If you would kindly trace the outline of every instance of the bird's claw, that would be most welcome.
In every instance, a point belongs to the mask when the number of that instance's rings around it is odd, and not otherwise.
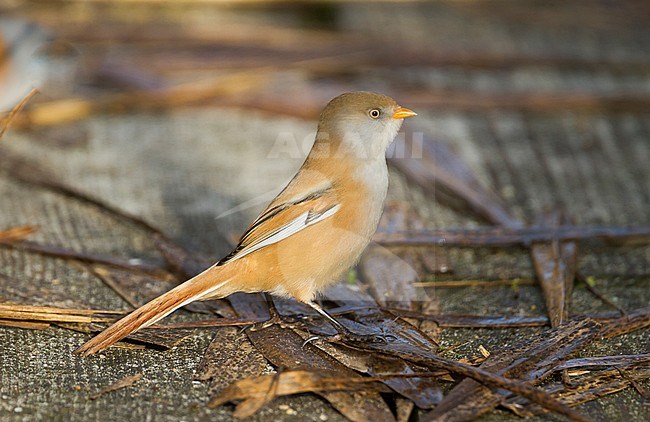
[[[282,316],[276,315],[266,321],[256,324],[251,330],[255,331],[268,328],[274,325],[278,325],[282,328],[299,328],[300,320],[297,318],[289,316]]]
[[[315,335],[308,338],[304,341],[301,347],[302,348],[304,349],[304,347],[311,343],[322,339],[322,337],[320,336]]]
[[[396,336],[389,334],[366,334],[346,333],[344,334],[339,334],[333,337],[339,337],[338,341],[341,340],[356,343],[379,344],[386,344],[394,342],[397,338]]]
[[[389,334],[367,334],[345,333],[338,333],[338,334],[327,336],[322,336],[314,335],[305,340],[302,345],[303,349],[307,344],[322,340],[333,343],[340,342],[374,344],[386,344],[394,342],[397,338],[396,336]]]

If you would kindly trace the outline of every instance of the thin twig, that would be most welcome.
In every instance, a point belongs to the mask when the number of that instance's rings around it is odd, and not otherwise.
[[[146,274],[161,280],[167,280],[174,279],[173,275],[162,268],[152,263],[143,262],[139,258],[137,261],[110,256],[77,252],[63,247],[41,244],[36,242],[26,241],[10,241],[0,240],[0,247],[8,248],[55,258],[74,260],[91,264],[100,264]]]
[[[16,105],[0,123],[0,139],[2,138],[8,128],[8,127],[11,122],[15,117],[20,110],[26,105],[26,103],[38,93],[37,89],[33,88],[21,101],[21,102]]]
[[[139,304],[134,301],[129,294],[122,289],[108,274],[108,273],[100,268],[96,268],[92,265],[85,265],[84,268],[100,280],[133,308],[138,308]]]
[[[385,246],[462,246],[469,247],[490,246],[495,247],[519,245],[529,245],[535,242],[598,239],[610,241],[625,241],[630,240],[642,244],[650,242],[650,227],[593,227],[559,226],[553,228],[539,227],[505,228],[483,227],[467,229],[445,229],[410,231],[387,233],[377,233],[373,240]]]
[[[435,288],[454,288],[477,287],[487,287],[504,286],[535,285],[538,281],[531,279],[523,279],[517,278],[509,280],[508,279],[490,280],[454,280],[432,281],[426,281],[413,283],[414,287]]]
[[[143,375],[140,373],[134,375],[123,378],[93,394],[89,398],[90,400],[94,400],[105,394],[125,388],[129,387],[133,385],[137,382],[141,380]]]

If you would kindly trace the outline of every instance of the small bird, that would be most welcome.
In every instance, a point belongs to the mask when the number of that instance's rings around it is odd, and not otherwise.
[[[341,95],[330,101],[321,113],[314,145],[301,168],[288,184],[249,227],[231,253],[203,272],[149,302],[120,320],[76,350],[79,354],[86,356],[96,353],[139,329],[155,323],[179,308],[197,300],[219,299],[236,292],[264,292],[283,297],[290,297],[308,305],[328,320],[343,336],[355,336],[314,301],[317,294],[329,285],[340,280],[341,276],[357,262],[376,230],[383,208],[388,186],[388,172],[385,155],[387,149],[394,139],[404,119],[416,115],[412,110],[399,106],[393,99],[381,94],[369,92],[349,92]]]

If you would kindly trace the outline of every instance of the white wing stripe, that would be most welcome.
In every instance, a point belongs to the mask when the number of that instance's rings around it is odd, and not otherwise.
[[[335,214],[340,209],[340,204],[328,209],[324,212],[320,214],[313,214],[308,211],[302,214],[293,220],[274,231],[267,237],[252,245],[244,249],[234,256],[228,261],[233,261],[260,249],[283,240],[300,231],[310,226],[326,219]]]

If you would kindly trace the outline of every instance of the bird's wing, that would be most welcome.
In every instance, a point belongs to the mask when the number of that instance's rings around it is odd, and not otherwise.
[[[330,186],[322,186],[316,189],[307,191],[300,195],[289,198],[281,194],[253,223],[246,231],[233,252],[221,260],[218,265],[222,265],[228,262],[238,259],[267,246],[277,243],[306,228],[330,217],[339,210],[340,204]]]

